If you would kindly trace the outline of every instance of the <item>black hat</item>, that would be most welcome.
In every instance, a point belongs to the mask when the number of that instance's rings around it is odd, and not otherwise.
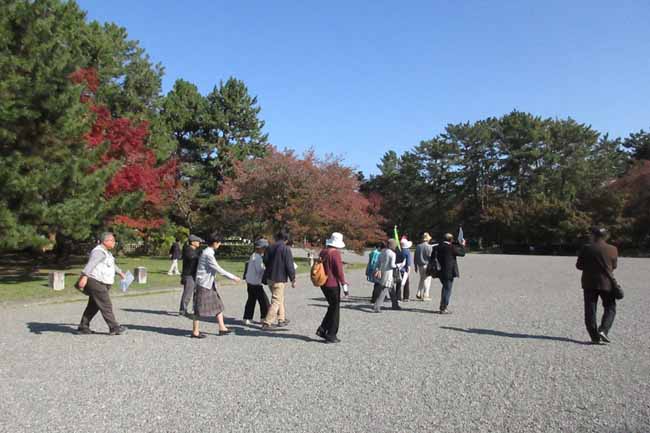
[[[597,238],[602,238],[606,237],[608,233],[606,229],[603,227],[601,227],[593,226],[590,231],[591,235]]]
[[[198,242],[203,243],[204,241],[203,239],[193,234],[189,236],[188,239],[189,242]]]
[[[220,234],[215,232],[215,233],[210,234],[207,238],[206,243],[209,245],[214,244],[212,243],[219,242],[219,243],[223,242],[223,238]]]

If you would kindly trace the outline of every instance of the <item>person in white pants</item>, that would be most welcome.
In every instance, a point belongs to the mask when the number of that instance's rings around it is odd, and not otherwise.
[[[432,238],[426,231],[422,237],[422,242],[416,246],[414,263],[416,272],[419,274],[419,280],[418,289],[415,297],[420,300],[429,301],[430,299],[430,288],[432,277],[427,274],[427,267],[432,253],[433,247],[430,242]]]

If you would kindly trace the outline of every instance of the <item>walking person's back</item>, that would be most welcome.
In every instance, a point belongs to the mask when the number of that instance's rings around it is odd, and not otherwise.
[[[287,281],[291,281],[293,287],[295,287],[295,269],[292,252],[290,248],[287,244],[288,240],[288,236],[285,232],[280,232],[275,235],[275,240],[274,245],[270,246],[264,259],[265,271],[263,281],[268,284],[272,294],[271,305],[263,322],[263,328],[267,329],[271,327],[276,320],[279,326],[287,325],[289,321],[286,317],[284,298],[284,292]]]
[[[616,247],[606,242],[607,234],[606,230],[601,228],[592,228],[591,233],[591,242],[583,247],[580,252],[576,264],[576,268],[582,270],[581,283],[583,289],[585,316],[585,324],[593,344],[598,344],[602,342],[610,343],[608,335],[616,315],[616,302],[612,274],[617,267],[618,251]],[[602,301],[604,309],[601,325],[597,327],[597,305],[599,296]]]

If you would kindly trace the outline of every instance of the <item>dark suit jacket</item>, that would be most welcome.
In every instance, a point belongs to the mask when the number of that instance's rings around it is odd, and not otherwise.
[[[294,262],[291,249],[283,241],[278,241],[271,245],[264,256],[265,272],[263,280],[269,282],[280,282],[295,281],[295,271]]]
[[[612,288],[611,280],[603,269],[604,265],[611,273],[617,266],[618,252],[617,248],[603,241],[599,241],[595,243],[585,245],[581,250],[578,257],[576,265],[577,269],[582,270],[581,282],[583,290],[607,292],[611,292]]]
[[[439,278],[442,280],[450,280],[460,277],[457,259],[455,258],[465,256],[465,251],[463,246],[451,244],[446,242],[442,242],[434,248],[434,252],[432,253],[432,257],[437,253],[438,260],[440,264],[440,269]]]

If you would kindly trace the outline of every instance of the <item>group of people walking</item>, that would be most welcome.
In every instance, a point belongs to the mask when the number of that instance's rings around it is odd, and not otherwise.
[[[421,243],[416,246],[414,261],[411,257],[409,249],[413,244],[405,238],[401,239],[399,246],[396,239],[389,239],[386,243],[381,242],[370,255],[366,271],[367,280],[374,284],[371,301],[374,305],[374,312],[380,312],[386,296],[390,297],[392,308],[397,310],[401,309],[400,302],[408,302],[410,293],[409,284],[409,274],[412,266],[419,277],[416,299],[424,301],[430,300],[430,286],[433,278],[438,278],[442,284],[439,314],[449,314],[448,306],[450,302],[454,279],[460,276],[457,258],[465,255],[465,241],[455,243],[453,235],[449,233],[445,234],[441,243],[434,243],[429,233],[424,232]]]
[[[431,281],[436,277],[441,283],[439,314],[448,314],[454,280],[460,276],[457,258],[465,255],[465,241],[455,242],[452,233],[444,234],[442,242],[436,244],[428,233],[424,233],[412,257],[409,251],[411,244],[405,237],[398,243],[395,238],[382,242],[370,253],[366,273],[367,279],[374,284],[371,298],[373,312],[380,313],[385,301],[390,298],[392,309],[401,310],[400,302],[409,301],[409,273],[412,266],[419,277],[416,298],[425,301],[430,300]],[[256,305],[259,304],[262,329],[268,330],[288,325],[291,321],[286,317],[285,292],[286,284],[296,285],[296,268],[287,233],[281,231],[276,234],[272,245],[265,239],[255,240],[254,250],[246,264],[243,277],[246,281],[248,294],[243,317],[246,325],[251,325]],[[191,338],[203,339],[207,336],[200,331],[200,318],[215,317],[220,335],[228,335],[231,331],[225,324],[223,315],[224,303],[219,293],[217,275],[239,283],[240,278],[222,268],[214,255],[223,242],[219,234],[213,234],[206,241],[195,235],[190,235],[181,253],[183,264],[181,275],[182,292],[179,313],[191,317],[193,321]],[[612,274],[617,265],[618,250],[606,242],[607,231],[599,227],[591,230],[591,242],[583,247],[579,254],[576,266],[582,273],[582,284],[584,295],[585,324],[593,344],[610,343],[609,333],[616,314],[616,300],[623,297],[622,290]],[[115,320],[109,292],[117,274],[124,278],[124,274],[116,264],[111,251],[116,244],[113,233],[103,233],[100,244],[93,249],[76,285],[89,297],[78,328],[79,334],[93,334],[89,324],[99,311],[108,325],[110,335],[121,335],[127,330]],[[315,333],[327,343],[338,343],[341,294],[349,292],[340,250],[345,248],[342,233],[335,232],[327,240],[318,257],[325,274],[321,289],[328,304],[328,309]],[[605,309],[600,326],[597,325],[596,312],[599,297]],[[266,283],[272,293],[270,302],[263,287]],[[193,313],[189,315],[188,306],[193,297]],[[200,251],[202,243],[207,245]]]

